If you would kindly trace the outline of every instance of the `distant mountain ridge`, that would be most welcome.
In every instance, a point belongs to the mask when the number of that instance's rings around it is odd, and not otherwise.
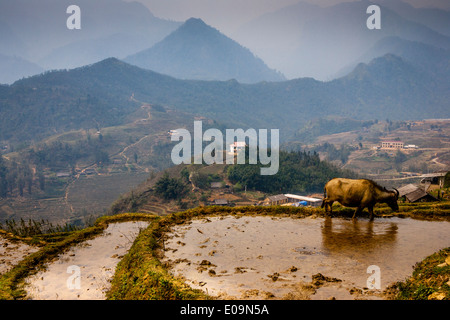
[[[240,82],[249,83],[264,81],[278,81],[285,80],[284,76],[277,72],[268,68],[262,60],[254,56],[250,51],[224,35],[217,30],[207,25],[200,19],[190,18],[176,30],[152,47],[128,57],[123,60],[137,66],[182,79],[215,80],[226,80],[235,79]]]
[[[0,1],[0,53],[10,58],[19,57],[41,67],[45,70],[64,69],[69,69],[86,65],[111,57],[123,58],[147,47],[159,41],[179,26],[179,22],[157,18],[141,3],[135,1],[131,2],[120,0],[79,0],[75,2],[70,0],[16,0],[14,1]],[[81,30],[69,30],[66,26],[66,20],[70,15],[65,13],[67,8],[74,4],[79,5],[81,12]],[[0,83],[5,83],[8,78],[0,76]],[[35,69],[29,68],[27,75],[32,75]],[[7,70],[0,68],[0,74]]]
[[[387,37],[397,37],[405,40],[419,42],[439,48],[450,49],[450,39],[448,32],[444,32],[450,24],[450,13],[444,10],[434,9],[414,8],[397,0],[373,1],[360,1],[344,2],[328,7],[322,7],[310,3],[300,2],[262,16],[247,23],[239,28],[232,37],[250,49],[274,68],[281,71],[289,79],[301,77],[312,77],[319,80],[328,81],[333,79],[339,70],[353,63],[380,40]],[[381,7],[381,30],[369,30],[366,26],[366,22],[369,16],[366,12],[368,5],[377,4]],[[275,45],[268,46],[268,42]]]
[[[21,78],[31,76],[40,73],[44,71],[44,69],[37,65],[22,58],[15,56],[9,56],[0,54],[0,83],[11,83]]]
[[[356,60],[359,62],[368,63],[374,59],[388,54],[392,54],[400,57],[406,61],[413,64],[427,73],[431,73],[442,79],[444,81],[450,79],[450,50],[436,47],[420,42],[405,40],[398,37],[387,37],[380,40],[358,59]],[[339,77],[344,76],[351,72],[358,63],[355,62],[342,69],[337,75]]]
[[[144,5],[136,1],[114,0],[79,0],[76,4],[82,8],[82,30],[67,30],[66,25],[66,8],[74,3],[69,0],[16,0],[0,2],[0,52],[6,63],[0,64],[0,83],[9,83],[42,70],[69,69],[91,64],[110,57],[124,59],[133,64],[184,79],[221,80],[236,79],[240,82],[251,83],[262,81],[280,81],[286,78],[312,77],[318,80],[327,81],[343,76],[343,70],[348,73],[360,62],[370,62],[362,59],[380,57],[387,53],[398,55],[409,61],[408,56],[398,51],[388,49],[383,39],[397,38],[401,41],[410,41],[439,49],[450,50],[450,11],[436,8],[416,8],[400,0],[383,0],[343,2],[329,7],[321,7],[312,3],[300,2],[261,16],[241,26],[225,40],[216,29],[197,23],[204,28],[195,28],[195,19],[176,32],[185,23],[158,18]],[[382,30],[370,30],[366,29],[367,7],[372,4],[380,5],[382,13]],[[5,67],[11,60],[21,72],[11,72]],[[190,37],[196,29],[208,41],[201,42],[197,37]],[[377,56],[368,54],[368,49],[372,49]],[[413,50],[422,50],[416,45]]]
[[[50,72],[18,81],[12,86],[0,86],[0,140],[12,140],[24,141],[38,139],[64,131],[83,128],[98,128],[126,123],[129,116],[140,108],[140,104],[132,101],[131,96],[140,101],[167,106],[181,111],[214,119],[230,128],[278,128],[282,139],[288,139],[299,128],[309,120],[332,115],[362,120],[384,119],[399,120],[411,120],[427,118],[450,118],[448,83],[443,83],[415,66],[394,55],[386,55],[367,64],[360,64],[347,76],[325,83],[308,78],[279,82],[263,82],[255,84],[242,84],[235,81],[212,81],[182,80],[139,68],[113,58],[107,59],[95,64],[76,69]]]

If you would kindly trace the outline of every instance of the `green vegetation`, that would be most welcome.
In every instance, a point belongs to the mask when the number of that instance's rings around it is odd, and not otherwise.
[[[54,225],[43,219],[39,221],[30,219],[26,221],[22,217],[18,223],[14,220],[6,220],[4,224],[0,223],[0,229],[19,237],[33,237],[47,234],[58,233],[64,232],[65,233],[77,230],[81,228],[74,225],[66,223],[65,225]]]
[[[340,169],[325,161],[321,161],[316,153],[280,151],[279,173],[271,176],[261,176],[260,171],[261,165],[246,164],[234,165],[182,165],[171,168],[152,177],[131,192],[123,196],[114,203],[109,212],[113,214],[124,212],[137,212],[145,210],[159,214],[159,210],[155,211],[150,208],[155,206],[164,207],[166,211],[174,211],[192,208],[202,205],[209,205],[214,199],[231,197],[231,205],[243,205],[254,204],[264,199],[267,194],[286,193],[323,193],[323,188],[327,181],[335,177],[358,177],[350,171]],[[214,193],[210,182],[219,182],[222,188]]]
[[[450,171],[445,175],[444,182],[444,188],[450,188]]]
[[[24,196],[25,192],[29,195],[42,193],[46,191],[50,191],[52,185],[55,186],[55,181],[50,181],[46,175],[53,172],[63,172],[69,177],[75,175],[75,167],[80,161],[103,166],[110,163],[108,151],[113,142],[109,137],[100,139],[100,135],[94,139],[87,133],[87,138],[68,142],[55,141],[49,142],[44,142],[18,152],[13,159],[7,161],[0,155],[0,197],[4,198],[9,197]]]
[[[261,176],[260,171],[261,165],[236,165],[228,167],[227,172],[227,176],[230,181],[241,186],[246,186],[250,190],[257,190],[268,193],[302,193],[323,192],[323,188],[327,181],[335,177],[342,177],[355,178],[356,174],[352,173],[351,171],[341,170],[329,163],[320,160],[318,154],[314,152],[313,154],[304,152],[290,152],[280,151],[279,165],[279,169],[278,173],[272,176]]]
[[[168,300],[191,299],[204,299],[208,297],[199,290],[193,290],[181,280],[173,277],[169,273],[159,260],[157,256],[157,251],[161,245],[160,241],[162,234],[162,227],[165,222],[165,218],[158,218],[148,228],[141,232],[128,252],[116,267],[116,271],[112,281],[111,288],[107,294],[107,299],[118,300]]]
[[[402,300],[450,300],[450,263],[450,247],[441,250],[431,255],[415,265],[412,276],[404,282],[399,282],[394,285],[394,289],[398,290],[394,298]]]
[[[33,173],[31,167],[26,163],[18,163],[14,161],[7,163],[0,154],[0,198],[4,197],[3,198],[13,194],[14,191],[18,196],[23,196],[25,189],[30,195],[32,191],[33,181]],[[44,188],[45,186],[44,178],[42,174],[43,173],[39,173],[39,188]]]
[[[86,161],[92,161],[98,164],[107,164],[109,161],[108,153],[104,150],[111,145],[111,138],[99,138],[104,136],[99,135],[94,138],[87,134],[87,138],[83,139],[77,140],[72,143],[57,141],[42,144],[28,150],[22,159],[24,158],[36,166],[50,168],[54,170],[62,169],[73,168],[80,159],[89,159]]]
[[[168,174],[165,174],[162,178],[157,181],[155,188],[155,193],[160,196],[167,200],[175,199],[179,199],[186,191],[186,187],[182,180],[177,178],[170,178]]]

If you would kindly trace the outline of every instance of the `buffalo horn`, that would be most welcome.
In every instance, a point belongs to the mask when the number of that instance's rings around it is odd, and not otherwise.
[[[392,189],[396,192],[397,196],[398,198],[399,196],[399,191],[395,188]]]

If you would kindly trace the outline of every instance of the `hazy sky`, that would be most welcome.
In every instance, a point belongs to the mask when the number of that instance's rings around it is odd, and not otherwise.
[[[151,12],[158,17],[180,21],[184,21],[191,17],[201,18],[207,23],[227,33],[231,33],[244,23],[253,19],[267,12],[273,11],[301,1],[301,0],[125,0],[128,1],[137,1],[147,5]],[[450,9],[450,0],[402,0],[418,7],[427,6],[434,6],[446,9]],[[341,2],[360,1],[358,0],[303,0],[303,1],[312,3],[323,6],[328,6]]]

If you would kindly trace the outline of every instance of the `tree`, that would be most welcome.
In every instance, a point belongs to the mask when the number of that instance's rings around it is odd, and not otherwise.
[[[45,190],[45,177],[43,173],[41,172],[39,172],[38,177],[39,184],[39,188],[43,191]]]
[[[0,197],[6,197],[6,196],[8,192],[7,173],[7,169],[4,163],[3,157],[0,154]]]
[[[400,164],[407,160],[407,156],[402,152],[399,150],[398,149],[394,159],[395,164]]]
[[[108,153],[102,150],[96,150],[95,153],[95,161],[98,165],[102,165],[110,163],[109,162],[109,157]]]
[[[21,176],[20,176],[17,181],[17,185],[19,194],[21,196],[23,196],[23,190],[25,186],[25,179]]]
[[[292,152],[280,151],[280,168],[277,174],[270,176],[264,176],[260,175],[260,165],[252,165],[248,164],[238,165],[232,165],[227,168],[227,176],[230,181],[235,184],[235,189],[241,187],[246,187],[250,190],[257,190],[269,193],[296,192],[302,193],[305,192],[322,192],[324,186],[329,179],[336,177],[356,178],[357,174],[345,170],[341,170],[327,162],[321,162],[318,153]]]
[[[193,171],[191,175],[191,180],[193,184],[197,187],[201,189],[206,189],[209,187],[209,183],[208,176],[207,174],[196,171]]]
[[[450,188],[450,171],[448,172],[447,172],[444,178],[444,188]]]
[[[166,172],[164,176],[157,181],[155,187],[155,193],[161,196],[166,200],[177,199],[182,197],[186,190],[186,186],[181,179],[174,178],[170,178]]]

